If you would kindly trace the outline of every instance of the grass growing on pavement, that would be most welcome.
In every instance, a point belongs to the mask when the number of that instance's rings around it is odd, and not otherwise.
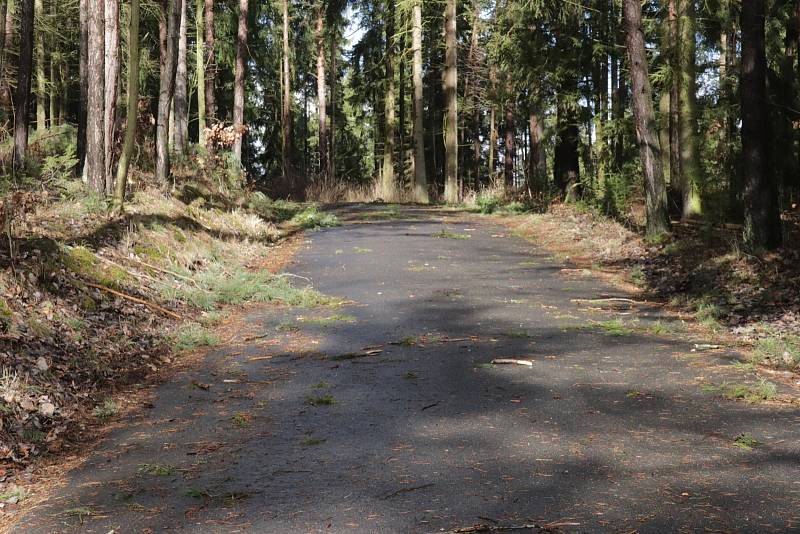
[[[703,386],[703,390],[707,392],[719,394],[727,399],[736,400],[742,400],[753,403],[764,402],[772,400],[777,396],[777,389],[775,384],[762,379],[759,383],[754,385],[731,383],[726,382],[720,385],[707,384]]]
[[[320,406],[331,405],[335,404],[335,400],[333,396],[329,394],[325,395],[319,396],[314,396],[310,395],[305,397],[305,403],[310,406]]]
[[[443,230],[430,235],[434,238],[445,239],[450,239],[463,240],[470,239],[472,235],[466,234],[458,234]]]

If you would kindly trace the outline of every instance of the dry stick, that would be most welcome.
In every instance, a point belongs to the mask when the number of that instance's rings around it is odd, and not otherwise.
[[[178,314],[147,300],[132,296],[110,288],[101,285],[85,282],[83,282],[86,286],[105,291],[130,301],[144,305],[163,314],[181,321],[183,318]]]
[[[493,359],[490,363],[497,365],[519,365],[532,367],[533,363],[532,361],[527,360],[513,359],[502,358],[498,359]]]
[[[565,522],[558,522],[541,525],[534,523],[529,523],[517,525],[505,526],[496,526],[485,524],[478,524],[468,527],[464,527],[437,533],[438,534],[465,534],[474,533],[497,532],[504,532],[520,530],[534,530],[545,531],[562,526],[575,526],[579,523]]]
[[[646,301],[637,301],[632,299],[626,298],[602,298],[600,299],[571,299],[571,302],[582,303],[592,303],[615,302],[621,302],[635,304],[646,304]]]

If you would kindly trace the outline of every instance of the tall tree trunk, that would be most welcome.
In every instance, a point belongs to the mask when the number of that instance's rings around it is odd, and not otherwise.
[[[19,58],[18,62],[17,85],[15,101],[14,147],[15,161],[14,168],[23,168],[27,156],[29,127],[30,99],[34,37],[34,11],[33,0],[21,0],[20,29]]]
[[[77,132],[76,153],[78,164],[76,171],[79,175],[86,176],[86,164],[87,133],[88,85],[88,28],[89,24],[88,9],[88,0],[79,0],[79,31],[80,35],[79,54],[79,102]]]
[[[505,118],[505,143],[504,166],[504,173],[506,186],[510,191],[515,187],[514,167],[514,163],[516,155],[515,140],[515,128],[514,105],[514,101],[513,97],[509,95],[509,99],[506,105]]]
[[[396,52],[395,17],[396,13],[394,0],[387,0],[385,71],[385,80],[386,86],[384,98],[384,143],[381,191],[382,198],[386,201],[394,200],[396,195],[396,188],[394,166],[395,138],[396,132],[395,97],[395,70]]]
[[[130,0],[130,6],[128,36],[128,66],[126,120],[127,122],[122,150],[120,155],[115,185],[114,199],[115,211],[122,212],[123,208],[128,174],[136,139],[138,112],[139,84],[139,66],[140,62],[139,41],[140,0]]]
[[[204,47],[204,0],[196,0],[195,7],[195,41],[197,92],[198,118],[198,143],[202,146],[206,146],[206,129],[207,125],[206,108],[206,59]]]
[[[44,40],[45,35],[44,30],[44,7],[43,0],[34,0],[34,18],[41,26],[39,30],[35,32],[34,38],[35,42],[35,58],[36,98],[36,131],[39,135],[46,131],[46,115],[47,97],[45,68],[46,62]]]
[[[645,179],[646,220],[646,233],[649,238],[657,237],[669,231],[666,188],[663,177],[655,120],[645,44],[642,28],[640,0],[624,0],[624,14],[632,87],[634,120],[642,167]]]
[[[481,2],[473,1],[472,24],[467,64],[467,73],[465,77],[465,88],[468,110],[464,110],[464,114],[471,113],[470,126],[472,141],[472,152],[465,161],[469,159],[467,167],[463,172],[467,172],[472,187],[477,189],[480,164],[480,117],[479,94],[479,62],[478,57],[480,16],[482,7]],[[464,128],[465,133],[468,128]]]
[[[445,147],[445,187],[444,198],[445,202],[453,204],[460,200],[458,184],[458,122],[457,99],[457,45],[456,22],[456,0],[446,0],[444,17],[445,51],[445,63],[444,82],[443,86],[447,109],[445,121],[444,143]]]
[[[205,0],[205,15],[204,19],[205,29],[205,82],[206,122],[212,124],[217,120],[215,92],[216,78],[215,47],[214,3],[214,0]]]
[[[335,184],[336,176],[336,125],[335,121],[336,113],[336,97],[337,75],[337,64],[336,60],[337,52],[337,45],[335,35],[332,31],[331,37],[330,48],[331,57],[330,62],[330,105],[331,109],[330,114],[330,139],[329,168],[328,175],[331,182]]]
[[[315,16],[316,61],[317,81],[318,119],[318,132],[319,172],[321,177],[325,180],[328,175],[328,152],[327,129],[327,112],[325,40],[324,32],[325,20],[325,5],[324,0],[317,0]]]
[[[680,146],[682,189],[682,218],[688,218],[700,215],[702,210],[699,192],[699,187],[702,180],[702,173],[699,148],[697,113],[697,108],[695,23],[696,17],[694,6],[694,0],[679,0],[680,28]]]
[[[6,23],[9,11],[9,4],[8,0],[0,0],[0,20],[2,35],[0,35],[0,87],[5,83],[5,77],[6,55],[7,51],[6,42]]]
[[[492,185],[495,185],[495,168],[496,150],[498,135],[496,127],[496,113],[495,108],[493,105],[490,110],[490,119],[489,148],[487,166],[488,170],[489,180]]]
[[[88,47],[87,76],[88,80],[87,97],[87,136],[86,175],[88,183],[93,190],[101,194],[105,194],[105,151],[104,128],[105,92],[105,33],[104,0],[88,0]]]
[[[51,128],[57,125],[57,116],[58,96],[60,91],[64,91],[64,88],[60,88],[57,78],[57,74],[58,70],[55,55],[51,54],[49,61],[49,89],[48,93],[49,101],[49,125]]]
[[[576,103],[571,98],[560,93],[557,97],[557,119],[558,141],[555,148],[554,159],[554,177],[555,185],[566,200],[573,200],[577,199],[580,176],[579,157],[579,131],[575,107]]]
[[[742,160],[745,179],[744,202],[745,214],[744,235],[745,243],[753,250],[778,248],[782,241],[782,236],[777,197],[777,184],[772,172],[770,148],[770,114],[766,86],[767,65],[765,43],[765,23],[766,11],[765,0],[748,0],[742,3],[741,21],[742,31],[742,68],[741,91],[742,131]]]
[[[529,120],[530,124],[530,148],[529,152],[530,156],[530,171],[531,181],[529,185],[534,191],[543,192],[546,190],[547,182],[547,172],[546,149],[544,143],[544,132],[542,122],[536,108],[532,107]]]
[[[413,192],[415,201],[421,203],[428,203],[429,201],[426,167],[424,132],[423,76],[422,69],[422,0],[414,0],[412,8],[412,72],[413,94],[413,119],[414,159],[414,183]]]
[[[245,78],[247,43],[247,22],[249,5],[247,0],[239,0],[239,11],[237,41],[237,47],[235,71],[234,92],[233,121],[233,126],[236,135],[233,147],[233,154],[237,163],[241,166],[242,158],[242,151],[243,137],[245,133],[244,120],[245,94]]]
[[[682,191],[683,185],[683,175],[681,167],[681,152],[680,147],[681,127],[680,118],[681,108],[680,93],[681,81],[680,58],[680,26],[676,0],[668,0],[668,24],[669,46],[668,53],[670,72],[669,130],[670,145],[669,143],[670,177],[671,186],[678,191]]]
[[[161,12],[159,33],[160,41],[160,77],[158,107],[156,122],[156,147],[155,180],[163,186],[167,187],[170,174],[169,135],[169,120],[171,104],[174,94],[177,59],[177,37],[179,23],[177,4],[180,0],[161,0],[160,6]]]
[[[188,141],[188,113],[189,109],[188,94],[187,42],[188,24],[188,17],[187,0],[179,0],[179,14],[180,18],[176,75],[173,109],[174,109],[174,130],[173,149],[176,154],[182,155],[186,153]]]
[[[281,121],[282,129],[282,174],[284,183],[295,189],[296,184],[293,183],[293,176],[290,166],[292,135],[291,137],[292,123],[291,111],[292,105],[291,80],[289,36],[289,23],[288,0],[282,0],[283,20],[283,39],[282,70],[283,82],[282,105]]]
[[[401,43],[399,55],[399,73],[398,77],[399,87],[398,97],[399,101],[398,110],[399,114],[398,127],[399,159],[398,157],[399,173],[399,179],[403,189],[405,189],[406,180],[405,163],[406,154],[405,149],[406,116],[405,109],[405,101],[406,97],[405,92],[405,76],[406,30],[406,26],[404,22],[401,27],[400,35],[401,35],[400,41]]]
[[[116,118],[120,70],[119,51],[120,44],[119,37],[119,5],[118,0],[105,0],[104,14],[105,18],[105,41],[104,100],[104,159],[105,167],[104,171],[106,194],[110,196],[113,192],[114,166],[113,168]]]

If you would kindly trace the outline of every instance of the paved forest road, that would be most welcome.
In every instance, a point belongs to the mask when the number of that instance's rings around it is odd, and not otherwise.
[[[242,327],[228,331],[231,341],[157,389],[152,406],[109,437],[48,501],[18,525],[18,532],[113,532],[426,533],[483,523],[500,525],[566,523],[558,532],[800,532],[800,409],[723,400],[699,387],[699,376],[717,383],[749,378],[730,366],[732,355],[691,354],[692,345],[678,339],[586,326],[611,319],[652,321],[658,312],[597,312],[573,301],[616,294],[591,278],[567,276],[547,253],[487,221],[454,213],[409,209],[410,219],[373,220],[312,233],[288,271],[309,278],[317,290],[354,301],[340,309],[267,309],[251,314]],[[499,357],[530,359],[533,367],[486,364]],[[733,440],[742,433],[762,443],[751,450],[736,447]],[[380,354],[352,358],[375,346],[384,346]],[[443,231],[472,238],[432,237]]]

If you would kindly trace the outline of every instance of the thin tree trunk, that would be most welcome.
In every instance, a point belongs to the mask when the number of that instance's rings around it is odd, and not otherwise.
[[[239,0],[239,16],[238,21],[237,44],[234,87],[233,126],[236,135],[233,147],[233,153],[235,161],[241,166],[242,161],[242,151],[243,137],[245,133],[244,120],[245,94],[245,78],[247,43],[247,22],[249,5],[247,0]]]
[[[105,33],[104,0],[87,0],[89,9],[88,50],[87,75],[88,79],[87,100],[87,136],[86,175],[88,183],[93,190],[101,194],[105,194],[105,151],[104,128],[105,92]]]
[[[477,188],[479,172],[480,156],[480,129],[479,92],[479,75],[478,52],[479,43],[478,39],[481,8],[481,2],[473,1],[472,24],[467,64],[467,72],[465,78],[465,88],[468,110],[464,110],[465,114],[471,112],[471,134],[473,148],[468,166],[463,172],[468,172],[472,188]],[[465,133],[468,128],[464,128]]]
[[[669,231],[666,188],[663,178],[653,106],[644,36],[642,29],[640,0],[624,0],[624,14],[632,87],[634,119],[642,167],[645,179],[646,223],[646,233],[649,238],[657,237]]]
[[[187,0],[178,0],[180,20],[178,42],[178,51],[173,109],[174,121],[174,128],[173,149],[176,154],[182,155],[186,153],[188,141],[188,113],[189,109],[188,94],[187,42],[188,24],[188,17]]]
[[[445,187],[444,198],[445,202],[453,204],[459,202],[458,175],[458,122],[457,99],[457,47],[456,24],[456,0],[446,0],[444,17],[445,49],[445,67],[443,88],[445,96],[447,113],[446,114],[444,139],[446,160],[445,165]]]
[[[215,50],[214,0],[205,0],[205,15],[204,20],[205,28],[205,100],[206,122],[212,125],[216,122],[217,118],[216,102],[215,97],[216,73]]]
[[[293,189],[297,186],[293,182],[293,174],[290,167],[291,149],[292,139],[291,132],[292,128],[291,105],[292,101],[291,86],[291,74],[289,54],[290,54],[289,39],[289,23],[288,0],[282,0],[283,20],[283,52],[282,62],[283,82],[282,111],[281,115],[282,133],[282,174],[284,182]]]
[[[155,180],[163,186],[167,187],[170,174],[169,135],[169,119],[172,99],[174,95],[177,60],[177,37],[179,24],[177,4],[180,0],[161,0],[160,6],[161,10],[160,31],[160,77],[158,107],[156,122],[156,147]]]
[[[56,37],[52,35],[49,41],[50,50],[49,67],[49,79],[50,85],[48,93],[49,95],[49,125],[51,128],[57,125],[57,113],[58,97],[59,91],[66,92],[66,88],[60,87],[57,78],[58,67],[56,53]],[[49,19],[51,24],[57,20],[56,15],[56,3],[51,1],[49,13]]]
[[[130,0],[130,6],[128,36],[128,64],[126,130],[122,149],[117,170],[117,175],[115,185],[114,200],[115,210],[120,214],[123,210],[127,179],[136,139],[138,112],[139,84],[139,33],[140,5],[139,0]]]
[[[5,71],[7,47],[6,46],[6,25],[9,9],[8,0],[0,0],[0,24],[3,24],[1,29],[4,35],[0,35],[0,86],[5,83]]]
[[[530,185],[534,191],[544,192],[547,184],[547,171],[546,150],[544,144],[544,133],[542,123],[534,107],[530,114],[530,172],[532,180]]]
[[[325,18],[325,7],[324,0],[317,0],[315,18],[316,60],[317,82],[318,118],[318,132],[319,172],[324,181],[328,174],[328,147],[327,136],[326,67],[324,30]]]
[[[331,108],[330,117],[330,142],[329,165],[329,180],[334,184],[336,179],[336,126],[335,122],[336,106],[336,96],[337,66],[336,61],[337,49],[336,38],[332,33],[330,47],[331,51],[330,68],[330,104]]]
[[[395,69],[396,53],[395,16],[395,0],[387,0],[385,71],[385,80],[386,86],[384,98],[384,141],[382,183],[381,190],[382,198],[386,201],[394,200],[396,192],[394,161],[396,126],[395,103]]]
[[[412,7],[412,53],[413,115],[414,163],[414,201],[421,203],[428,203],[429,199],[427,182],[424,131],[423,77],[422,68],[422,0],[415,0]]]
[[[398,161],[399,169],[399,179],[404,190],[406,177],[405,174],[405,134],[406,128],[405,97],[405,75],[406,27],[405,23],[401,27],[401,44],[399,56],[399,77],[398,75],[399,91],[398,95],[399,103],[398,110],[399,114],[398,127],[399,156]]]
[[[35,46],[35,58],[36,98],[36,131],[39,135],[46,131],[46,115],[47,97],[45,67],[46,61],[45,57],[44,34],[43,28],[41,28],[34,34]],[[43,0],[34,0],[34,19],[44,26],[44,7]]]
[[[33,0],[21,0],[19,57],[15,103],[14,150],[15,157],[14,168],[24,167],[27,155],[29,126],[30,98],[34,37],[34,11]]]
[[[490,183],[494,186],[494,171],[496,155],[496,148],[498,136],[496,126],[496,115],[495,108],[493,105],[490,110],[490,124],[489,147],[488,160],[487,164]]]
[[[741,21],[742,31],[742,64],[741,99],[742,121],[742,160],[745,179],[744,203],[745,211],[744,240],[752,250],[778,248],[783,240],[777,200],[777,184],[772,172],[770,148],[770,116],[766,86],[767,65],[765,45],[765,21],[766,11],[765,0],[748,0],[742,3]]]
[[[198,119],[198,143],[202,146],[206,146],[206,131],[207,126],[206,107],[206,69],[204,45],[204,13],[203,15],[204,4],[203,0],[196,0],[195,7],[195,40],[197,91]]]
[[[694,0],[679,0],[680,18],[680,100],[681,104],[680,113],[680,148],[683,202],[682,207],[682,218],[688,218],[700,215],[702,211],[699,193],[699,187],[702,180],[702,173],[699,150],[696,91],[696,70],[695,19]]]
[[[509,100],[507,104],[505,115],[505,143],[504,166],[505,183],[507,188],[513,189],[515,185],[514,172],[514,161],[516,156],[515,141],[515,125],[513,97],[509,96]]]
[[[119,38],[119,5],[118,0],[105,0],[105,34],[104,107],[104,158],[105,168],[104,173],[106,194],[110,196],[113,192],[114,166],[113,168],[116,118],[120,69],[119,52],[120,43]]]
[[[88,0],[79,0],[80,39],[79,50],[79,101],[77,135],[76,149],[78,162],[78,166],[76,170],[79,175],[86,176],[86,155],[88,127],[87,121],[88,117],[87,113],[88,105],[88,27],[89,23],[88,16]]]
[[[669,62],[670,70],[669,131],[670,142],[669,149],[670,171],[670,179],[671,185],[675,190],[682,191],[683,185],[683,175],[681,167],[681,160],[680,141],[681,133],[680,112],[681,108],[680,93],[680,38],[679,21],[676,0],[668,0],[668,7]]]

